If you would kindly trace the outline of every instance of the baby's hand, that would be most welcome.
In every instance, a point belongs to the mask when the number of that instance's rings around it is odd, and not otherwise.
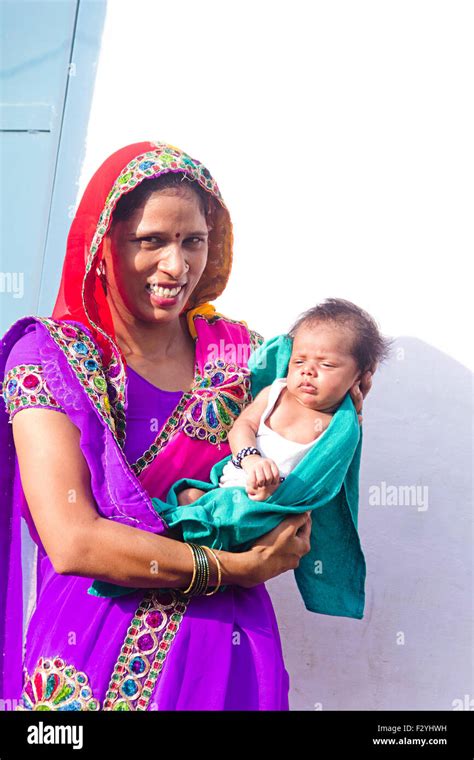
[[[255,488],[252,487],[247,484],[246,487],[247,494],[249,498],[255,501],[264,501],[279,487],[279,483]]]
[[[247,475],[247,494],[256,494],[258,489],[266,488],[267,489],[272,489],[268,495],[278,488],[280,481],[280,475],[279,470],[275,462],[269,458],[265,458],[259,455],[250,455],[242,458],[242,466]]]

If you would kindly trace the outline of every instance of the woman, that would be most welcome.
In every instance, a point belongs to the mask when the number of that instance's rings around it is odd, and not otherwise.
[[[279,632],[265,581],[294,567],[309,549],[310,515],[288,518],[242,554],[199,550],[176,539],[152,508],[151,495],[164,499],[172,483],[184,476],[206,480],[213,465],[231,452],[226,437],[236,417],[251,399],[247,356],[264,339],[244,323],[219,315],[210,302],[223,292],[229,277],[232,259],[232,225],[216,183],[204,166],[171,145],[143,142],[118,150],[101,166],[88,185],[70,231],[59,294],[51,318],[25,317],[14,324],[3,338],[1,356],[5,412],[0,426],[6,461],[2,474],[3,505],[0,529],[0,578],[9,580],[1,599],[3,678],[1,697],[26,710],[288,710],[289,677],[283,662]],[[21,516],[38,548],[33,608],[22,647]],[[132,588],[129,594],[105,599],[88,592],[92,578]],[[354,388],[354,399],[360,411],[362,394]]]

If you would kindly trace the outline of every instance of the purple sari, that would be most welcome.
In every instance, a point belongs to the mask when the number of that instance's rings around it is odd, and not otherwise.
[[[30,317],[18,320],[2,339],[0,371],[4,381],[0,430],[4,466],[1,473],[2,505],[0,512],[0,697],[11,710],[288,710],[289,677],[283,662],[281,643],[272,603],[264,583],[249,589],[232,585],[212,596],[185,598],[176,590],[143,589],[115,598],[103,598],[87,594],[92,579],[56,574],[38,536],[22,490],[9,416],[30,405],[65,412],[81,432],[80,446],[90,470],[93,496],[100,516],[161,535],[167,535],[167,527],[152,507],[151,496],[165,498],[171,484],[181,477],[207,479],[212,466],[230,453],[226,432],[251,398],[246,360],[229,361],[228,346],[253,348],[258,336],[241,322],[198,314],[193,318],[197,334],[195,380],[191,393],[161,391],[131,370],[113,361],[105,368],[91,333],[82,323]],[[27,573],[22,519],[37,550],[36,569]],[[29,592],[32,613],[28,621],[23,605]],[[150,431],[150,417],[157,417],[158,433]]]

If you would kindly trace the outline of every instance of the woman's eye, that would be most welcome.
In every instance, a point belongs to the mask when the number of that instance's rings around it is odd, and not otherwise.
[[[160,238],[154,236],[151,236],[147,237],[143,237],[138,239],[139,244],[143,244],[147,247],[154,247],[158,246],[161,242]]]
[[[148,236],[144,237],[136,238],[136,239],[141,245],[147,248],[155,248],[164,245],[164,240],[156,236]],[[204,239],[200,237],[191,237],[184,241],[186,245],[197,246],[204,242]]]

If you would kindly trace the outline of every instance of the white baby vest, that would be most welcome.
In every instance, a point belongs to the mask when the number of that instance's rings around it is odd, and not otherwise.
[[[263,457],[272,459],[278,467],[281,476],[286,477],[294,468],[310,448],[316,444],[324,437],[325,431],[316,439],[307,443],[301,443],[289,440],[265,425],[265,421],[273,409],[283,389],[287,383],[286,378],[276,378],[271,386],[267,405],[262,415],[256,437],[256,447]],[[236,467],[230,459],[224,467],[218,485],[222,487],[241,486],[246,486],[247,475],[244,469]]]

